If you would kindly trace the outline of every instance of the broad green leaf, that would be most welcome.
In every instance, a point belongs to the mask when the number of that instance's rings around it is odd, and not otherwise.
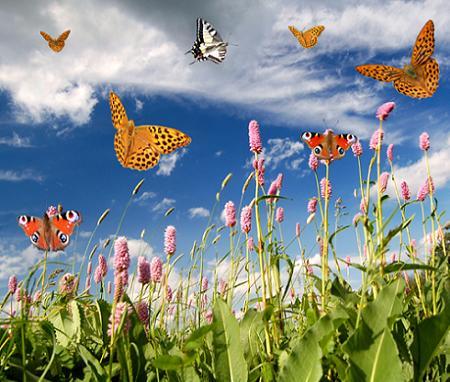
[[[97,358],[84,346],[80,344],[79,346],[78,344],[78,350],[81,357],[85,363],[86,365],[90,370],[92,374],[96,376],[96,380],[99,381],[106,381],[106,373],[104,369],[101,365]]]
[[[248,377],[247,365],[243,353],[240,338],[239,324],[226,303],[219,298],[214,305],[213,332],[214,364],[215,374],[217,381],[238,382],[246,382]]]
[[[187,339],[184,345],[182,351],[187,352],[195,350],[201,347],[207,334],[212,330],[212,325],[206,325],[197,329],[193,332],[190,335]]]
[[[177,370],[183,367],[183,362],[182,358],[178,356],[171,355],[165,354],[167,355],[161,355],[154,359],[153,364],[156,368],[164,370]]]
[[[253,364],[254,359],[257,363],[256,359],[260,351],[261,345],[261,339],[264,338],[263,329],[264,331],[264,325],[262,316],[262,312],[258,312],[254,310],[248,310],[243,318],[240,323],[240,338],[243,350],[243,352],[249,366]]]

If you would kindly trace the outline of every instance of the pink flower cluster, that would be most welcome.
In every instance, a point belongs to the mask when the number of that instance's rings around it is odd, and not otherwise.
[[[138,267],[137,271],[138,275],[138,282],[144,285],[149,283],[151,279],[151,275],[150,264],[145,258],[144,256],[139,256],[138,261]]]
[[[115,277],[120,276],[122,279],[123,286],[128,285],[128,271],[130,264],[130,258],[128,245],[126,237],[118,237],[114,244],[114,261]]]
[[[225,204],[224,210],[225,218],[225,225],[230,228],[234,227],[236,224],[236,211],[234,203],[230,201]]]
[[[278,207],[276,211],[276,216],[275,218],[278,223],[282,223],[284,220],[284,209],[282,207]]]
[[[153,257],[151,261],[150,266],[151,280],[155,283],[157,283],[161,281],[162,273],[162,265],[163,267],[162,260],[158,257]]]
[[[165,252],[167,256],[171,256],[175,253],[176,249],[176,228],[170,225],[166,227],[164,237],[164,246]]]
[[[106,275],[108,270],[107,263],[105,258],[101,253],[98,258],[98,264],[94,272],[94,283],[99,284],[103,279]]]
[[[408,185],[406,181],[402,181],[400,186],[401,190],[402,198],[406,201],[410,200],[411,194],[410,196],[410,191]]]
[[[135,309],[139,319],[142,323],[144,326],[148,325],[149,319],[149,308],[148,303],[144,301],[140,301],[135,305]]]
[[[16,292],[18,284],[17,278],[15,275],[11,275],[8,281],[8,291],[12,294],[14,294]]]
[[[380,120],[385,120],[394,109],[396,105],[395,104],[394,102],[389,102],[382,104],[377,110],[376,114],[376,118]]]
[[[261,153],[262,151],[262,144],[260,134],[259,125],[257,121],[253,120],[249,122],[249,140],[250,150],[255,153]]]
[[[353,153],[355,157],[358,157],[362,155],[363,151],[362,145],[361,144],[359,140],[358,141],[353,144],[352,144],[351,148]]]
[[[390,144],[387,149],[386,153],[387,157],[390,162],[393,162],[393,151],[394,145],[392,144]]]
[[[431,193],[433,194],[435,190],[434,183],[431,177],[427,178],[429,179],[426,179],[422,186],[420,188],[417,195],[417,200],[422,201],[424,201],[427,195],[429,195]]]
[[[241,212],[240,221],[241,229],[244,234],[248,234],[250,232],[251,228],[252,214],[252,210],[250,206],[246,206],[242,208]]]
[[[61,277],[59,284],[59,288],[61,293],[67,295],[72,295],[76,290],[78,282],[78,277],[70,273],[67,273]]]
[[[257,177],[258,183],[260,186],[264,186],[265,183],[264,178],[265,168],[264,163],[264,159],[260,158],[262,159],[254,160],[253,165],[253,166],[257,173]]]
[[[309,199],[308,203],[307,208],[308,213],[315,213],[317,208],[317,203],[318,201],[316,197],[312,197],[314,198]]]
[[[379,180],[379,191],[380,193],[384,193],[386,191],[389,178],[390,174],[388,172],[384,172],[380,175]]]
[[[316,171],[319,165],[319,162],[316,156],[311,152],[308,163],[309,166],[312,171]]]
[[[423,132],[420,136],[419,139],[419,143],[420,149],[424,151],[428,151],[430,147],[430,142],[429,135],[427,132]]]
[[[369,145],[370,149],[374,150],[378,150],[378,146],[382,144],[384,133],[382,130],[376,130],[371,137]]]
[[[332,188],[331,184],[329,180],[325,178],[322,178],[320,182],[321,197],[325,199],[325,200],[329,200],[332,194]]]
[[[124,323],[122,329],[126,333],[129,331],[131,324],[129,317],[131,313],[131,307],[125,302],[120,302],[116,304],[115,311],[111,313],[110,319],[108,327],[108,334],[110,337],[117,332],[121,323],[124,319]]]

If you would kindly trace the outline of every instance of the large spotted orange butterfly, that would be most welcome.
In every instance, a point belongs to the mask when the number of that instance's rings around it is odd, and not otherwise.
[[[18,216],[18,223],[30,240],[34,246],[41,250],[56,251],[63,250],[70,243],[70,236],[73,232],[74,228],[81,223],[81,216],[77,211],[71,210],[58,213],[55,207],[51,207],[44,215],[42,219],[32,216],[24,215]]]
[[[301,138],[308,146],[312,151],[315,156],[319,159],[328,161],[340,159],[345,155],[345,153],[357,139],[353,134],[335,134],[329,129],[323,134],[312,132],[306,132],[302,133]]]
[[[386,65],[372,64],[358,66],[355,68],[359,73],[383,82],[393,82],[394,88],[399,92],[413,98],[427,98],[432,96],[435,92],[438,86],[439,78],[439,66],[436,60],[431,57],[434,51],[435,42],[434,37],[434,25],[432,20],[429,20],[424,26],[418,35],[414,46],[411,58],[411,62],[402,69]]]
[[[117,129],[115,136],[114,146],[117,158],[123,167],[129,168],[142,171],[154,167],[159,161],[161,154],[168,154],[181,147],[189,145],[192,139],[189,136],[178,130],[162,126],[152,125],[147,125],[135,126],[133,120],[128,120],[126,112],[119,98],[114,92],[110,92],[110,106],[113,126]]]
[[[325,28],[323,25],[319,25],[307,30],[303,32],[299,30],[293,26],[288,26],[288,28],[302,46],[304,48],[311,48],[315,46],[318,42],[318,38]]]
[[[67,30],[61,34],[58,38],[54,38],[47,33],[42,31],[40,33],[44,39],[48,42],[48,46],[55,52],[59,52],[63,49],[65,45],[65,41],[68,37],[70,33],[70,30]]]

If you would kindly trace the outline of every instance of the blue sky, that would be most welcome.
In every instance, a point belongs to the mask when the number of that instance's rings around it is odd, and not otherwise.
[[[222,179],[231,171],[234,177],[223,193],[215,219],[220,224],[220,211],[227,200],[239,201],[242,185],[249,173],[248,124],[250,119],[259,120],[268,163],[266,177],[268,185],[280,171],[285,175],[283,195],[289,198],[281,203],[286,210],[285,237],[293,236],[295,223],[306,224],[306,202],[315,192],[314,179],[307,166],[309,151],[299,143],[300,132],[306,130],[321,131],[331,127],[337,132],[352,132],[362,139],[365,165],[369,161],[368,139],[376,127],[375,110],[382,102],[393,101],[398,105],[385,125],[385,143],[395,143],[395,164],[398,177],[409,181],[413,197],[424,178],[422,156],[418,146],[418,136],[423,131],[430,132],[432,170],[442,210],[449,207],[450,155],[449,113],[450,87],[447,74],[450,64],[450,6],[444,1],[401,1],[362,5],[352,1],[343,2],[315,1],[300,7],[292,1],[275,2],[271,5],[256,1],[242,3],[216,0],[205,6],[202,1],[183,6],[172,2],[118,2],[82,1],[78,3],[43,1],[38,5],[7,0],[0,13],[0,112],[0,283],[4,283],[11,272],[23,274],[42,254],[32,249],[15,220],[22,213],[41,216],[48,205],[60,203],[66,208],[79,210],[83,216],[77,247],[70,246],[66,258],[70,258],[84,246],[100,215],[107,207],[112,209],[94,240],[99,241],[114,233],[122,211],[135,184],[145,178],[140,194],[145,196],[131,205],[121,233],[137,240],[143,227],[146,231],[145,255],[162,254],[163,229],[168,223],[177,226],[179,252],[189,253],[193,240],[200,239],[208,220],[205,216],[192,216],[189,210],[197,207],[210,212]],[[107,93],[112,89],[121,97],[129,116],[138,124],[160,124],[180,129],[192,137],[192,144],[185,149],[163,159],[161,165],[144,173],[122,168],[116,159],[113,147],[114,130],[111,122]],[[430,18],[434,20],[436,31],[436,56],[441,68],[440,86],[433,98],[424,100],[414,100],[398,94],[390,84],[382,84],[357,74],[353,66],[366,63],[383,63],[401,66],[408,62],[413,42],[422,26]],[[200,16],[211,22],[226,40],[233,43],[223,64],[199,63],[190,66],[191,58],[183,53],[191,47],[195,33],[195,19]],[[357,164],[350,151],[344,159],[332,165],[331,176],[334,197],[341,196],[348,211],[348,223],[360,205],[352,195],[357,183]],[[316,48],[308,51],[302,49],[287,29],[290,23],[305,29],[318,23],[326,26]],[[39,34],[40,29],[56,35],[69,28],[73,30],[61,54],[51,52]],[[337,242],[342,257],[354,254],[353,235],[346,235]],[[304,239],[311,246],[314,240],[313,227],[308,227]],[[176,210],[168,218],[162,215],[172,205]],[[251,201],[250,193],[244,203]]]

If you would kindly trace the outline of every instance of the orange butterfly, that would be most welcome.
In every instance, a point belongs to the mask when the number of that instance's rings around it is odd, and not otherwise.
[[[345,156],[345,153],[357,139],[353,134],[334,134],[332,130],[329,129],[323,134],[312,132],[305,132],[301,134],[301,139],[306,143],[313,153],[318,159],[330,161],[340,159]]]
[[[81,216],[77,211],[71,210],[67,210],[69,211],[52,214],[48,212],[44,214],[42,220],[36,217],[25,215],[18,216],[18,221],[19,225],[30,239],[33,245],[42,250],[57,251],[62,250],[69,244],[70,236],[73,232],[74,228],[81,223]]]
[[[312,28],[304,32],[300,31],[293,26],[288,26],[289,29],[299,42],[304,48],[310,48],[314,47],[317,43],[318,42],[318,38],[325,28],[323,25],[319,25]]]
[[[53,37],[46,33],[42,31],[40,33],[44,39],[48,42],[49,47],[55,52],[59,52],[63,49],[65,45],[65,41],[68,37],[70,33],[70,30],[67,30],[61,34],[58,38],[54,39]]]
[[[410,65],[405,65],[403,69],[385,65],[375,64],[362,65],[355,68],[359,73],[383,82],[393,82],[394,88],[399,92],[413,98],[427,98],[432,96],[435,92],[438,86],[439,78],[439,66],[436,60],[430,56],[433,55],[435,43],[434,36],[434,25],[432,20],[429,20],[424,26],[418,35],[412,53]]]
[[[115,93],[111,91],[109,99],[113,125],[117,130],[115,136],[114,147],[118,160],[123,167],[129,168],[141,171],[154,167],[159,161],[161,154],[168,154],[181,147],[189,145],[191,141],[190,137],[182,132],[175,129],[162,126],[152,125],[147,125],[135,126],[134,121],[127,118],[126,112],[119,98]]]

